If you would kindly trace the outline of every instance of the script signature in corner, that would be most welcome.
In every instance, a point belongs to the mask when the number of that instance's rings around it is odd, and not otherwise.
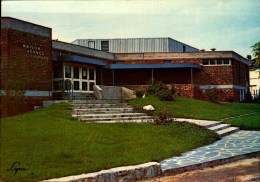
[[[20,162],[14,162],[9,170],[8,168],[7,171],[14,172],[14,175],[16,175],[18,171],[23,171],[27,169],[19,167],[17,166],[20,166]]]

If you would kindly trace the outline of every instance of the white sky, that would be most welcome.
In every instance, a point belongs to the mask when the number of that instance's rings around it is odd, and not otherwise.
[[[53,35],[53,39],[59,39],[60,41],[71,42],[76,39],[93,38],[129,38],[152,37],[170,37],[177,40],[198,48],[209,50],[214,47],[218,50],[233,50],[245,57],[251,53],[251,46],[260,40],[260,0],[140,0],[122,1],[118,0],[112,1],[43,1],[23,1],[1,1],[2,12],[2,16],[8,16],[20,19],[52,28]]]

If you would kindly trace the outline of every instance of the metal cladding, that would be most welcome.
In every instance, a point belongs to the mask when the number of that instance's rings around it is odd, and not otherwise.
[[[198,49],[193,47],[175,40],[170,38],[128,38],[126,39],[78,39],[72,42],[74,44],[101,50],[104,48],[102,45],[108,42],[109,45],[108,50],[103,50],[109,52],[116,53],[135,53],[156,52],[197,52],[200,50]]]
[[[165,63],[161,64],[110,64],[109,67],[111,69],[155,69],[172,68],[189,68],[198,69],[202,69],[202,65],[195,64],[191,63]]]

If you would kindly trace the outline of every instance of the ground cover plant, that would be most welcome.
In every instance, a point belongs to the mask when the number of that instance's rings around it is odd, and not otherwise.
[[[203,119],[216,120],[220,120],[222,119],[245,114],[255,113],[252,115],[225,120],[226,123],[229,123],[235,126],[241,127],[241,129],[245,129],[260,130],[260,103],[213,103],[194,99],[190,99],[183,97],[175,96],[175,101],[169,101],[165,102],[160,100],[154,96],[149,96],[145,98],[140,98],[134,99],[128,102],[131,104],[138,110],[142,110],[142,107],[146,105],[152,105],[156,108],[154,112],[149,112],[149,114],[156,115],[161,111],[165,109],[171,112],[174,117],[185,118]]]
[[[159,161],[168,157],[179,155],[184,152],[202,146],[210,144],[219,138],[216,134],[201,127],[192,124],[175,122],[165,125],[158,125],[146,123],[122,123],[108,124],[86,123],[71,118],[69,106],[65,103],[61,103],[29,113],[13,117],[5,118],[1,120],[1,180],[6,181],[36,181],[46,179],[93,172],[114,167],[138,164],[153,161]],[[12,164],[16,168],[26,169],[24,170],[18,170],[16,174],[12,168]]]

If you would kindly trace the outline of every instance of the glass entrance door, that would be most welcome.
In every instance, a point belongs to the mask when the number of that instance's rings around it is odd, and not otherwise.
[[[68,65],[64,65],[64,80],[70,80],[73,85],[73,91],[76,92],[81,92],[92,93],[93,91],[93,87],[96,83],[96,69],[93,67],[87,67]]]

